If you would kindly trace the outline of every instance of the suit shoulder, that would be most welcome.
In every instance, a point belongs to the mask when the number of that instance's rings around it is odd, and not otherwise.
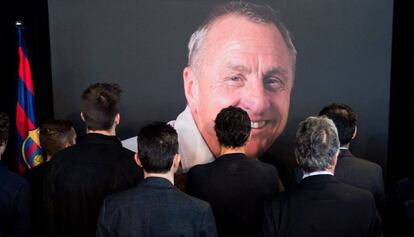
[[[139,191],[137,186],[136,186],[129,189],[121,191],[108,195],[105,199],[105,204],[107,208],[121,208],[126,205],[128,209],[129,207],[130,201],[139,196]]]
[[[357,198],[368,199],[374,201],[374,199],[373,194],[369,191],[368,190],[357,187],[354,186],[346,183],[339,182],[338,187],[340,187],[340,189],[345,195],[345,197],[350,197]]]
[[[132,151],[124,147],[120,147],[121,151],[127,156],[131,156],[134,157],[135,155],[136,154]]]
[[[178,190],[177,190],[183,201],[185,201],[188,205],[189,208],[201,211],[204,211],[211,208],[209,203],[205,201],[187,194]]]
[[[372,169],[378,169],[382,170],[381,166],[378,164],[374,162],[357,157],[347,157],[343,160],[346,161],[347,159],[351,162],[357,164],[358,167],[362,167]]]
[[[30,187],[28,181],[24,178],[17,174],[5,168],[1,167],[0,168],[0,187],[4,190],[12,192],[16,191],[18,192],[28,190],[26,191],[30,190]]]
[[[207,163],[209,164],[201,164],[193,166],[188,172],[188,177],[192,176],[191,177],[200,175],[204,174],[209,171],[212,167],[212,163]]]
[[[259,170],[258,174],[260,174],[266,176],[272,175],[273,176],[279,176],[277,168],[274,166],[263,162],[259,160],[247,160],[247,162],[248,162],[254,166],[257,170]]]
[[[50,162],[54,161],[56,164],[56,160],[60,162],[65,160],[69,158],[72,160],[73,157],[77,157],[77,154],[82,154],[84,150],[82,149],[84,149],[82,145],[83,144],[78,143],[73,145],[59,151],[54,154]]]
[[[381,177],[383,172],[382,171],[382,167],[379,165],[373,162],[359,158],[355,157],[343,157],[339,159],[338,160],[336,168],[336,171],[339,175],[339,177],[346,177],[350,178],[350,172],[353,174],[358,174],[368,178],[369,179],[376,177]]]

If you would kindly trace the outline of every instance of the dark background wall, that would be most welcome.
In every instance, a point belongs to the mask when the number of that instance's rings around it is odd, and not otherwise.
[[[396,180],[409,175],[414,176],[413,156],[410,149],[414,147],[414,50],[414,28],[411,26],[414,21],[414,16],[412,13],[414,9],[410,1],[395,1],[394,6],[393,35],[392,60],[391,89],[390,112],[389,135],[388,170],[388,183],[391,184]]]
[[[125,138],[135,135],[135,131],[149,121],[158,120],[173,120],[185,106],[182,78],[182,70],[186,64],[187,42],[191,34],[200,23],[212,6],[226,1],[144,0],[127,0],[123,1],[97,0],[83,1],[79,0],[67,1],[49,0],[49,16],[55,117],[74,120],[83,129],[79,117],[79,96],[84,88],[93,83],[101,81],[118,82],[124,89],[122,105],[122,123],[119,130],[120,137]],[[378,163],[385,168],[387,155],[391,59],[393,2],[388,0],[298,1],[281,1],[253,1],[259,3],[268,4],[280,10],[281,16],[293,35],[298,52],[296,80],[292,96],[289,122],[284,133],[272,148],[276,156],[286,158],[291,156],[293,138],[299,121],[310,115],[315,114],[324,106],[332,102],[348,103],[359,115],[359,135],[352,148],[355,154]]]

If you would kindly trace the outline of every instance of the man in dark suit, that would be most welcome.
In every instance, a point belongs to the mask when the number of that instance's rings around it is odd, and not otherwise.
[[[333,176],[339,150],[339,141],[336,128],[332,120],[325,117],[310,117],[300,123],[296,136],[295,154],[298,165],[304,170],[304,177],[300,183],[292,189],[282,194],[276,199],[265,206],[265,215],[263,223],[263,237],[286,236],[292,237],[301,236],[335,237],[348,236],[356,237],[369,236],[381,236],[379,219],[376,210],[374,198],[370,192],[341,182]]]
[[[26,237],[31,236],[31,200],[30,187],[27,181],[23,178],[9,170],[6,165],[2,163],[1,159],[7,145],[9,128],[9,119],[8,115],[4,113],[0,113],[0,236],[9,237]]]
[[[349,150],[351,141],[356,137],[357,131],[357,118],[355,113],[348,105],[336,103],[334,103],[325,107],[320,111],[319,115],[324,115],[333,120],[337,129],[340,142],[340,151],[335,171],[335,175],[338,180],[356,187],[368,190],[373,194],[375,199],[377,208],[380,214],[384,214],[385,199],[383,175],[381,166],[373,162],[355,157]]]
[[[245,153],[246,143],[251,136],[252,123],[247,113],[241,108],[230,106],[220,111],[215,120],[215,130],[220,146],[220,157],[211,163],[202,165],[197,165],[190,169],[187,180],[187,189],[188,193],[207,201],[212,205],[213,211],[216,219],[219,236],[223,237],[228,236],[257,236],[259,232],[262,214],[261,209],[264,199],[274,197],[279,190],[279,178],[277,170],[274,166],[260,162],[259,160],[247,158]]]
[[[57,120],[53,119],[44,122],[40,127],[39,137],[42,148],[46,154],[46,161],[26,171],[23,175],[28,181],[30,185],[32,193],[32,212],[33,232],[33,236],[43,237],[47,234],[43,232],[48,229],[49,222],[45,219],[48,217],[44,215],[47,213],[43,200],[43,190],[44,186],[43,183],[45,174],[50,160],[55,153],[76,143],[76,134],[72,122],[65,120]]]
[[[180,191],[174,187],[174,174],[179,166],[180,158],[178,151],[177,133],[171,126],[164,123],[155,123],[142,128],[138,135],[138,155],[135,160],[144,170],[145,180],[134,188],[111,196],[105,199],[98,222],[97,237],[108,237],[113,236],[128,237],[139,236],[143,237],[184,236],[188,237],[197,236],[213,237],[217,235],[214,219],[210,205],[203,201],[190,196]]]
[[[112,193],[130,188],[143,179],[143,172],[134,161],[134,153],[122,147],[121,143],[116,136],[116,128],[120,121],[120,96],[121,90],[118,85],[106,83],[93,84],[83,92],[81,100],[81,117],[87,127],[87,134],[79,143],[56,153],[50,162],[45,178],[45,198],[50,216],[51,236],[95,236],[96,226],[100,208],[105,197]]]

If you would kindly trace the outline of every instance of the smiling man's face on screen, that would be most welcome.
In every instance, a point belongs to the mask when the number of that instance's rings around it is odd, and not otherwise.
[[[207,35],[197,55],[196,62],[183,70],[186,98],[195,122],[202,136],[216,158],[219,154],[219,147],[214,129],[214,119],[221,109],[232,105],[243,109],[247,111],[252,122],[252,128],[251,135],[247,143],[246,153],[250,157],[257,157],[267,150],[284,129],[287,121],[294,74],[292,54],[289,50],[285,41],[276,26],[270,23],[256,23],[243,16],[233,15],[227,15],[219,18],[210,25]]]

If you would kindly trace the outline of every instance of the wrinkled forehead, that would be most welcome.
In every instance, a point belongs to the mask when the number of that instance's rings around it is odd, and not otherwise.
[[[209,65],[227,65],[229,64],[252,65],[260,62],[261,66],[267,71],[276,68],[280,68],[289,71],[290,77],[293,77],[294,69],[292,56],[281,34],[276,26],[270,23],[261,23],[253,22],[246,18],[241,16],[226,16],[218,19],[212,24],[198,53],[199,66],[202,71],[206,70],[210,70]]]
[[[285,55],[284,57],[288,57],[291,62],[291,68],[294,69],[295,56],[291,50],[289,50],[288,46],[280,31],[274,23],[270,22],[256,22],[244,16],[234,15],[227,15],[218,18],[210,23],[200,49],[199,56],[201,58],[206,56],[205,53],[207,54],[225,50],[230,50],[235,47],[246,47],[241,50],[248,51],[255,51],[257,47],[266,46],[266,54]]]

